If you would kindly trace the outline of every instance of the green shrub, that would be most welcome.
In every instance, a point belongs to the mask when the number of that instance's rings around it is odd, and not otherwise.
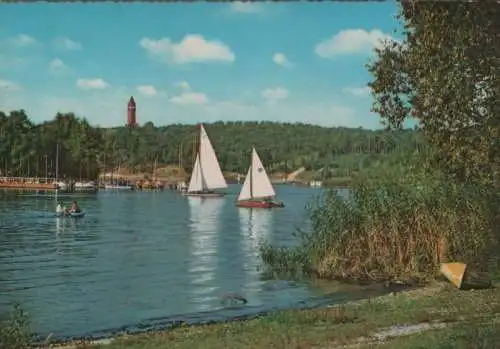
[[[322,278],[362,280],[385,280],[396,279],[408,281],[423,281],[434,276],[442,261],[462,261],[483,268],[492,264],[492,254],[499,251],[495,247],[499,237],[494,235],[495,221],[499,206],[498,193],[482,185],[456,185],[437,173],[430,174],[410,166],[385,172],[385,178],[380,180],[358,182],[351,188],[348,199],[339,197],[334,189],[329,191],[310,205],[311,232],[300,234],[298,246],[293,248],[283,248],[266,245],[262,246],[261,253],[268,272],[276,274],[315,275]]]
[[[30,324],[28,314],[17,304],[13,307],[12,311],[5,315],[0,321],[0,348],[5,349],[24,349],[30,347],[31,339]]]

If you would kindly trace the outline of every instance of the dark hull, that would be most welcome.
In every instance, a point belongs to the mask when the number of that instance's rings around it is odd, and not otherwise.
[[[198,192],[200,193],[193,192],[191,193],[186,191],[181,194],[185,196],[200,197],[221,197],[225,195],[225,193],[217,192]]]
[[[237,207],[250,208],[279,208],[284,207],[284,204],[280,202],[261,201],[255,200],[241,200],[243,201],[238,201],[236,204]]]

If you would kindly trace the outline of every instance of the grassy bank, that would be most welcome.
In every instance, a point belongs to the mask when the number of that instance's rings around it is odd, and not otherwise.
[[[435,283],[425,288],[323,309],[281,312],[252,320],[202,326],[187,327],[165,332],[119,337],[107,344],[70,344],[71,348],[135,349],[186,348],[212,349],[229,348],[237,349],[278,348],[340,348],[346,345],[358,343],[360,348],[373,348],[376,344],[382,348],[494,348],[500,337],[500,294],[497,289],[477,291],[459,291],[451,288],[448,284]],[[413,328],[414,332],[407,334],[404,339],[399,337],[403,333],[394,328],[395,325],[406,325],[408,333]],[[425,328],[433,325],[435,328],[424,332]]]

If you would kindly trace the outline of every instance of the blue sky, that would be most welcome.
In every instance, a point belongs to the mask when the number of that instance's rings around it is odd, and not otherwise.
[[[0,4],[0,110],[24,108],[35,122],[50,119],[58,112],[72,111],[93,123],[104,126],[125,124],[127,100],[132,94],[137,101],[138,123],[152,121],[156,124],[210,122],[218,120],[263,120],[313,123],[328,126],[379,127],[379,117],[369,111],[372,100],[366,85],[370,77],[364,66],[372,55],[372,50],[381,38],[390,37],[398,24],[393,18],[398,6],[393,2],[331,3],[196,3],[156,4],[152,3],[52,4]]]

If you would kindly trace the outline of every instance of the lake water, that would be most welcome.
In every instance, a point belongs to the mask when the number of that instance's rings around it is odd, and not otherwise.
[[[304,207],[321,189],[301,188],[289,186],[276,186],[278,197],[285,202],[286,207],[272,210],[253,210],[236,207],[234,203],[240,186],[228,187],[228,195],[222,198],[208,198],[184,197],[175,192],[103,192],[59,197],[67,203],[75,198],[87,213],[83,219],[54,218],[55,199],[31,193],[0,192],[0,311],[4,310],[12,301],[19,301],[31,315],[34,331],[41,334],[52,334],[58,338],[79,337],[89,335],[106,336],[119,330],[130,329],[141,330],[164,326],[176,320],[196,322],[246,315],[273,309],[293,307],[320,300],[324,290],[307,284],[272,280],[262,280],[258,268],[259,264],[258,243],[262,239],[281,244],[293,243],[295,229],[307,227]],[[224,294],[239,293],[249,300],[247,305],[227,308],[221,304]],[[349,291],[337,292],[339,301],[349,296]]]

